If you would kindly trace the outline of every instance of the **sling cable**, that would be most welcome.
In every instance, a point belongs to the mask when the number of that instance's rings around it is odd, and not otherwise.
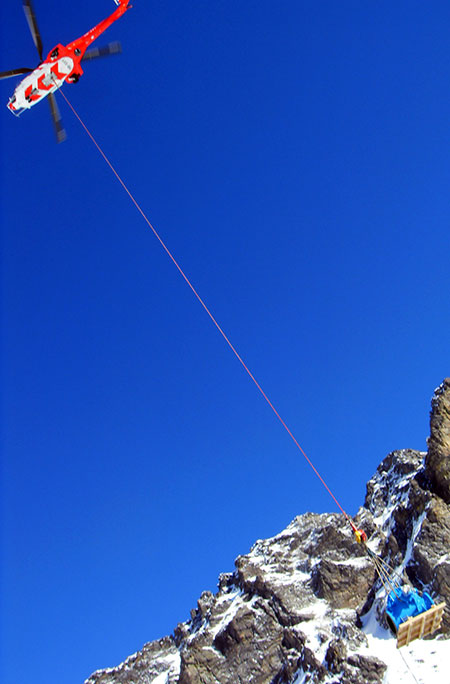
[[[411,586],[402,587],[399,579],[391,567],[369,548],[367,535],[363,529],[358,529],[351,518],[343,508],[278,411],[244,361],[183,270],[105,153],[64,93],[60,91],[67,104],[106,163],[160,244],[163,249],[239,362],[309,465],[331,497],[351,527],[356,540],[363,548],[372,563],[387,595],[385,614],[388,625],[397,639],[397,648],[407,645],[414,640],[435,632],[441,625],[445,603],[436,604],[427,592],[419,592]]]
[[[292,440],[333,500],[351,527],[358,542],[365,544],[367,536],[363,530],[359,530],[339,502],[302,447],[278,411],[248,367],[191,282],[149,219],[146,214],[97,141],[62,90],[60,93],[105,162],[108,166],[160,244],[210,319],[244,369]]]

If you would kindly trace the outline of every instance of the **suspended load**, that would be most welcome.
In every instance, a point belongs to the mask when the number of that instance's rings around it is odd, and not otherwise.
[[[354,527],[355,540],[362,545],[373,564],[387,594],[385,612],[386,621],[391,631],[397,638],[397,648],[407,645],[412,641],[433,633],[441,626],[445,606],[445,602],[436,604],[427,591],[420,592],[407,582],[403,582],[397,573],[380,557],[373,552],[367,544],[367,534],[362,530]]]
[[[419,593],[416,589],[407,586],[394,588],[388,595],[385,614],[388,625],[393,634],[397,636],[397,648],[401,647],[416,639],[421,638],[436,631],[441,625],[445,604],[444,602],[436,605],[430,595],[426,592]]]

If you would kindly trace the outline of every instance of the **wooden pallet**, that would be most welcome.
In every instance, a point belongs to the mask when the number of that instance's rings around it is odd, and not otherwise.
[[[443,614],[446,604],[444,602],[433,606],[428,610],[414,617],[409,618],[399,626],[397,633],[397,648],[407,645],[412,641],[416,639],[421,638],[436,631],[441,625]]]

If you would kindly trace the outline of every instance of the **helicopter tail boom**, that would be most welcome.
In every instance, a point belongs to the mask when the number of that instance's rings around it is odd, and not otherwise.
[[[76,54],[79,54],[81,58],[87,49],[92,43],[95,40],[125,13],[131,6],[129,0],[118,0],[118,3],[114,0],[117,4],[117,8],[110,16],[103,20],[80,38],[67,45],[67,49],[77,51]]]

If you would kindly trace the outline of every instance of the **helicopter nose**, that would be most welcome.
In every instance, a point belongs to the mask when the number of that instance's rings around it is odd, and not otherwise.
[[[16,114],[17,112],[17,107],[15,106],[16,98],[15,96],[11,98],[7,104],[8,109],[13,113]]]

